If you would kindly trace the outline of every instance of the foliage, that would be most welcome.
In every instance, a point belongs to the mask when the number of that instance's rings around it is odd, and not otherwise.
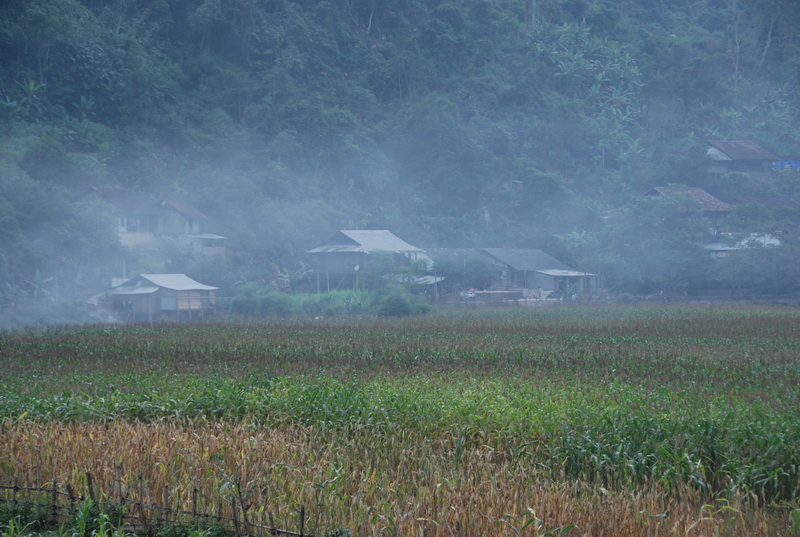
[[[233,530],[225,526],[217,525],[207,527],[203,527],[196,524],[176,523],[166,523],[160,525],[155,532],[155,537],[232,537],[234,534]]]
[[[796,157],[800,103],[796,88],[800,6],[790,0],[678,1],[467,2],[394,2],[204,1],[107,3],[91,0],[9,0],[0,14],[0,218],[0,268],[3,290],[22,288],[35,272],[66,284],[61,288],[100,290],[123,255],[104,238],[98,242],[85,218],[75,215],[71,201],[90,184],[124,187],[190,201],[210,217],[209,228],[228,237],[234,251],[226,267],[215,275],[223,285],[268,279],[271,264],[295,272],[304,250],[336,229],[391,229],[423,246],[565,247],[552,239],[585,230],[598,248],[590,255],[570,250],[571,258],[605,271],[616,289],[643,293],[662,286],[697,288],[708,282],[704,260],[691,267],[696,244],[683,223],[650,219],[636,199],[651,187],[677,181],[702,188],[732,204],[773,196],[797,197],[797,181],[707,176],[704,167],[705,139],[751,139],[783,158]],[[749,214],[748,227],[777,230],[800,219],[791,209],[780,214]],[[621,235],[622,225],[646,231],[647,251],[669,266],[648,264]],[[194,260],[175,255],[170,269],[187,273]],[[92,268],[80,260],[107,258],[109,264]],[[665,237],[675,223],[675,242]]]
[[[47,505],[32,501],[9,502],[5,501],[0,503],[0,527],[11,527],[12,524],[18,527],[24,528],[24,532],[39,532],[54,528],[52,513]]]
[[[249,316],[272,317],[270,316],[285,317],[293,315],[296,311],[296,301],[291,297],[276,291],[270,290],[265,293],[253,294],[243,294],[232,299],[230,303],[230,309],[231,313]]]
[[[124,532],[118,531],[124,524],[125,506],[111,502],[98,502],[88,499],[74,506],[71,523],[72,537],[99,537],[103,536],[114,537],[124,537]]]
[[[402,317],[411,315],[412,311],[412,307],[408,300],[404,297],[399,295],[389,295],[381,298],[377,305],[376,310],[377,315],[381,317]]]
[[[444,282],[452,291],[457,287],[464,289],[487,289],[495,276],[495,272],[485,258],[479,257],[471,257],[465,259],[461,262],[452,260],[445,260],[436,264],[436,275],[441,276],[445,278]]]
[[[383,317],[406,316],[427,313],[431,308],[426,298],[410,295],[401,288],[366,291],[331,291],[326,293],[289,295],[253,285],[249,285],[239,290],[239,294],[230,301],[230,314],[246,317],[285,317],[300,316],[323,317],[365,315],[377,315]]]
[[[297,297],[301,304],[301,308],[303,313],[308,315],[330,317],[335,316],[358,315],[368,313],[373,296],[372,292],[345,290],[343,291],[331,291],[323,293],[300,295]]]

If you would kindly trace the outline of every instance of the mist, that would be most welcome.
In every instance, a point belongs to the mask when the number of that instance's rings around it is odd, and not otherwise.
[[[3,327],[107,321],[93,305],[115,284],[140,274],[184,274],[217,290],[221,301],[259,290],[289,294],[317,293],[310,250],[344,230],[385,230],[419,249],[466,249],[492,269],[484,279],[482,265],[418,269],[431,275],[449,274],[444,288],[456,296],[479,280],[487,290],[531,292],[538,289],[509,284],[508,270],[483,251],[490,248],[545,253],[571,272],[595,274],[603,285],[589,294],[610,301],[784,298],[791,301],[800,290],[797,231],[800,220],[800,99],[797,61],[799,5],[787,4],[778,21],[766,5],[722,6],[710,1],[676,5],[666,1],[540,5],[533,19],[522,2],[260,2],[107,3],[94,0],[10,0],[0,10],[0,318]],[[128,206],[96,194],[105,188],[131,196]],[[137,244],[136,232],[153,235]],[[526,271],[556,270],[544,265]]]

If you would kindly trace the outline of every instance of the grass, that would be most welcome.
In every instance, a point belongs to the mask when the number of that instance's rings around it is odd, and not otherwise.
[[[193,486],[200,485],[210,503],[233,481],[243,483],[254,504],[289,517],[302,504],[315,514],[318,529],[348,527],[354,534],[451,535],[459,527],[467,535],[541,535],[552,529],[602,535],[704,534],[707,530],[722,535],[793,535],[800,494],[800,352],[800,310],[772,308],[565,308],[451,314],[399,320],[286,320],[266,323],[113,328],[90,327],[0,333],[1,391],[0,479],[32,474],[37,466],[62,481],[80,481],[80,473],[91,469],[102,490],[113,491],[115,460],[123,466],[126,485],[133,489],[138,476],[146,474],[156,496],[165,485],[186,502]]]

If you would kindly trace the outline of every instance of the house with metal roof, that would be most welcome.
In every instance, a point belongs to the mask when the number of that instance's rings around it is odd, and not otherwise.
[[[216,290],[219,288],[199,283],[184,274],[140,274],[107,291],[108,299],[117,318],[123,322],[200,321],[215,313],[216,307]]]
[[[733,233],[727,232],[718,234],[715,241],[704,245],[704,249],[710,253],[711,257],[716,258],[722,258],[729,257],[736,252],[744,250],[748,250],[772,248],[777,248],[781,246],[781,239],[778,234],[768,233]]]
[[[318,291],[341,289],[358,289],[362,284],[361,279],[363,274],[380,272],[387,273],[410,266],[413,262],[424,262],[428,264],[430,260],[423,249],[411,245],[387,230],[341,230],[327,241],[307,251],[312,270],[316,277]]]
[[[733,172],[752,173],[768,173],[779,158],[751,141],[711,140],[708,143],[707,155],[710,161],[708,168],[709,173],[718,174]]]
[[[688,214],[695,210],[700,210],[703,214],[711,223],[714,230],[719,227],[721,218],[734,209],[734,206],[720,200],[702,189],[695,187],[690,187],[683,185],[673,185],[665,187],[654,187],[645,194],[657,198],[661,197],[669,199],[676,203],[682,207],[681,211]]]
[[[726,213],[732,211],[734,206],[720,200],[707,192],[699,188],[680,185],[675,186],[659,187],[652,188],[647,194],[654,197],[666,197],[672,200],[680,203],[685,201],[694,204],[709,217],[713,213]]]
[[[559,261],[541,250],[535,249],[520,249],[484,248],[480,252],[487,257],[492,264],[500,269],[500,287],[505,288],[518,288],[539,291],[548,295],[555,293],[574,292],[580,292],[586,295],[596,294],[600,288],[600,280],[597,274],[576,270]]]
[[[207,216],[189,204],[172,200],[157,200],[140,193],[119,188],[92,187],[79,196],[77,201],[96,198],[109,205],[116,221],[116,227],[121,243],[131,249],[147,249],[155,247],[157,238],[163,236],[175,237],[191,245],[194,251],[202,255],[225,255],[225,237],[202,231],[203,222],[208,220]]]

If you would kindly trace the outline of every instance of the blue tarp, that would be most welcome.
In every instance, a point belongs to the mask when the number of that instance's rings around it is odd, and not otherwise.
[[[791,169],[794,171],[800,171],[800,160],[781,160],[773,163],[773,169],[776,170]]]

